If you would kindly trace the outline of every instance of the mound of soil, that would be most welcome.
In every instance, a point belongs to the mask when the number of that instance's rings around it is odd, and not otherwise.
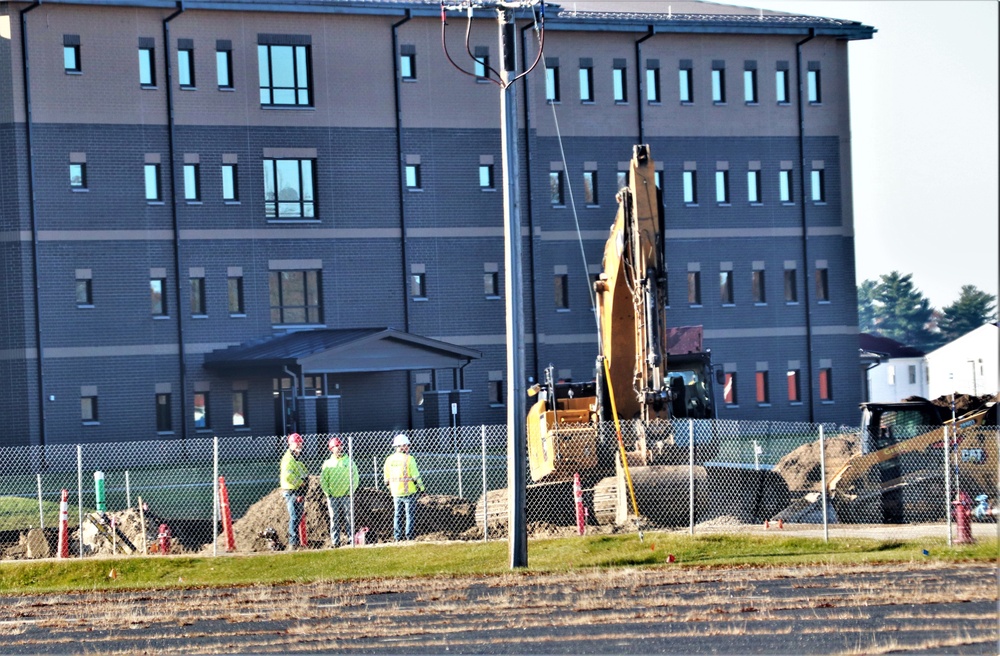
[[[809,492],[821,490],[821,476],[819,442],[815,441],[801,446],[781,458],[775,466],[775,471],[779,473],[788,485],[789,491],[795,497]],[[825,462],[827,477],[831,477],[852,457],[861,453],[857,435],[852,434],[841,435],[825,438]]]
[[[996,397],[989,395],[976,396],[965,394],[960,394],[955,396],[955,408],[956,416],[960,416],[970,412],[977,411],[983,407],[989,402],[995,401]],[[936,406],[945,410],[948,417],[950,417],[951,407],[951,395],[944,395],[932,400],[924,399],[923,397],[913,396],[903,399],[904,402],[929,402]]]

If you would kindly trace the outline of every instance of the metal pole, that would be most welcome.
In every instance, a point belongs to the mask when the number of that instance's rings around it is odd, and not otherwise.
[[[484,424],[481,428],[481,448],[482,470],[482,487],[483,509],[483,542],[488,541],[488,492],[487,477],[486,454],[486,429]]]
[[[83,531],[82,484],[82,446],[77,444],[77,457],[78,491],[78,523],[79,545],[79,557],[83,558]]]
[[[458,495],[461,499],[464,497],[463,492],[462,478],[461,457],[461,453],[457,453],[457,465],[458,487]]]
[[[824,542],[829,542],[829,537],[828,515],[827,500],[827,483],[825,461],[825,445],[824,430],[821,423],[819,429],[820,468],[821,478],[821,492],[822,512],[824,535]]]
[[[126,507],[131,509],[130,481],[130,475],[129,470],[125,470],[125,475],[126,501]]]
[[[350,465],[348,468],[348,474],[350,485],[349,511],[350,513],[350,527],[349,540],[352,548],[356,545],[355,534],[356,534],[355,523],[355,487],[353,483],[353,471],[355,466],[353,455],[353,433],[348,435],[348,458]]]
[[[213,436],[213,476],[212,480],[213,496],[213,557],[218,555],[217,544],[219,513],[219,489],[218,485],[219,477],[218,454],[219,453],[218,442],[218,436]]]
[[[36,474],[37,488],[37,493],[39,512],[40,528],[44,530],[44,518],[42,496],[41,481],[41,477],[40,473]]]
[[[694,536],[695,514],[694,491],[694,422],[693,418],[689,418],[689,510],[689,534]]]
[[[948,434],[948,425],[942,427],[943,432],[944,454],[945,480],[945,503],[947,534],[947,541],[949,546],[952,546],[951,506],[950,502],[951,496],[950,491],[951,487],[950,464],[950,438]]]

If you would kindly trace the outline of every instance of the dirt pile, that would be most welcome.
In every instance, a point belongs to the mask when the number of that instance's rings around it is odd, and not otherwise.
[[[821,490],[821,475],[819,441],[815,441],[801,446],[781,458],[775,466],[775,471],[779,473],[787,484],[792,496],[797,496],[810,492]],[[825,465],[828,478],[834,475],[851,457],[861,454],[857,434],[844,434],[825,438]]]
[[[989,395],[975,396],[966,394],[959,394],[954,397],[956,416],[960,416],[980,409],[988,403],[996,400],[996,397]],[[903,399],[904,402],[928,402],[944,410],[946,418],[950,418],[952,397],[949,395],[944,395],[932,400],[924,399],[923,397],[913,396]]]

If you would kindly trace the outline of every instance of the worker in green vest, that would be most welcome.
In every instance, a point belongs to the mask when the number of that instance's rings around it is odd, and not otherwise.
[[[384,466],[384,482],[388,486],[394,502],[394,538],[396,542],[404,538],[404,533],[401,529],[401,506],[405,513],[405,540],[413,540],[415,536],[415,504],[418,494],[425,490],[414,456],[409,455],[409,438],[404,434],[397,434],[392,441],[396,451],[386,459]]]
[[[350,504],[359,482],[358,466],[342,451],[343,445],[340,438],[334,437],[329,440],[330,457],[323,463],[320,481],[322,490],[326,496],[330,519],[331,547],[336,548],[340,546],[340,528],[343,523],[348,544],[354,532],[350,517]]]

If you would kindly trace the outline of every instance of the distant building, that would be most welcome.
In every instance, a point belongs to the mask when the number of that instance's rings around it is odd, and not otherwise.
[[[463,13],[451,14],[447,43],[471,77],[454,70],[442,53],[439,2],[384,0],[63,1],[0,2],[0,414],[8,428],[0,444],[45,444],[223,435],[367,430],[505,422],[504,252],[498,90],[485,76],[501,64],[495,14],[478,10],[466,45]],[[548,3],[543,58],[519,89],[527,375],[537,379],[551,362],[561,379],[592,379],[597,346],[590,292],[633,144],[650,143],[664,196],[669,326],[703,325],[705,344],[731,383],[716,393],[720,418],[854,423],[859,400],[847,44],[872,37],[874,29],[856,22],[697,2],[580,2]],[[538,52],[531,13],[523,11],[516,36],[527,62]]]
[[[925,355],[929,374],[928,397],[933,398],[954,393],[960,393],[976,395],[996,395],[1000,392],[1000,336],[997,323],[993,322],[982,326]]]
[[[868,396],[867,400],[874,402],[897,402],[912,396],[927,397],[927,371],[924,359],[924,352],[891,339],[867,333],[860,333],[859,340],[861,351],[877,356],[877,364],[866,369]]]

